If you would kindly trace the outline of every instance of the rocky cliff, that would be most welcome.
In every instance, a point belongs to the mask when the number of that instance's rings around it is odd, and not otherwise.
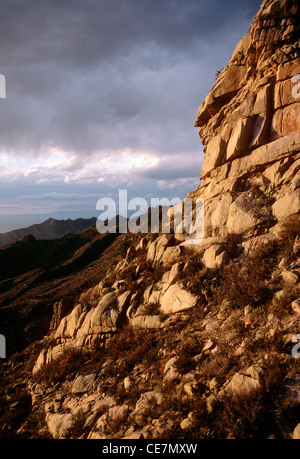
[[[299,212],[300,198],[299,182],[300,108],[300,97],[299,84],[300,78],[299,21],[300,9],[297,1],[264,1],[261,9],[254,19],[249,33],[243,37],[236,48],[228,65],[221,71],[213,88],[199,108],[195,125],[197,127],[204,146],[205,157],[201,173],[202,182],[198,189],[189,196],[202,196],[205,200],[206,236],[222,236],[229,232],[247,237],[277,231],[277,223],[281,224],[289,217]]]
[[[239,43],[228,65],[223,69],[210,93],[199,109],[196,122],[205,150],[200,186],[188,197],[205,199],[205,237],[202,242],[191,246],[177,233],[132,235],[127,253],[108,269],[102,280],[75,297],[70,311],[63,300],[56,302],[48,333],[43,340],[21,354],[25,362],[15,385],[25,385],[30,398],[28,417],[17,425],[14,435],[26,437],[123,439],[144,438],[299,438],[299,409],[300,395],[298,339],[300,327],[300,298],[299,183],[300,148],[299,101],[297,83],[300,71],[299,2],[267,0],[263,2],[249,32]],[[2,403],[9,409],[16,401],[12,395]],[[7,363],[4,374],[10,375],[16,362]]]

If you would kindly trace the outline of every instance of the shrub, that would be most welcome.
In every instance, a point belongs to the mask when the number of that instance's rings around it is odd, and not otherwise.
[[[241,245],[240,245],[242,241],[243,240],[241,236],[233,233],[228,233],[222,242],[226,246],[226,250],[232,259],[238,257],[241,253],[243,250]]]
[[[237,364],[237,358],[229,355],[225,352],[222,354],[216,355],[206,361],[202,364],[201,371],[201,377],[207,380],[213,379],[215,377],[223,378],[224,377],[228,378],[232,374],[238,369]]]
[[[107,357],[113,362],[119,362],[119,367],[123,369],[124,378],[133,369],[136,363],[143,363],[144,361],[151,363],[156,360],[157,352],[157,344],[155,335],[152,335],[151,332],[146,332],[142,330],[135,329],[131,326],[126,327],[117,334],[111,338],[107,347]]]
[[[145,313],[148,315],[159,315],[160,311],[160,303],[147,303],[149,304],[145,305]]]
[[[180,281],[186,289],[195,295],[204,295],[207,299],[212,297],[212,294],[215,288],[218,283],[218,276],[216,271],[206,268],[203,264],[201,256],[197,255],[188,260],[186,264],[184,271],[181,271],[175,281]]]
[[[279,298],[273,298],[272,305],[272,311],[280,315],[286,314],[287,311],[291,313],[291,304],[292,302],[300,297],[300,285],[298,284],[292,284],[288,285],[284,285],[282,292],[282,296],[281,294]]]
[[[253,252],[253,254],[245,256],[241,261],[231,264],[223,268],[220,273],[220,284],[214,297],[214,304],[220,304],[223,300],[227,300],[233,309],[243,308],[249,305],[253,307],[257,307],[262,305],[272,299],[274,292],[271,283],[271,275],[276,265],[277,267],[280,250],[277,243],[272,242]]]
[[[119,251],[121,258],[125,258],[127,254],[128,249],[133,245],[134,241],[134,237],[131,235],[126,235],[120,243],[119,247]]]
[[[204,341],[197,337],[188,337],[185,341],[181,343],[181,345],[177,351],[178,359],[176,362],[175,366],[178,372],[182,374],[187,373],[194,368],[195,364],[193,357],[201,352],[203,347]]]
[[[70,439],[79,439],[79,438],[83,439],[87,438],[87,436],[90,430],[86,424],[86,414],[85,414],[81,411],[79,411],[74,417],[73,423],[72,425],[68,430],[67,438]]]
[[[79,369],[84,360],[84,358],[81,352],[77,350],[71,348],[65,350],[63,354],[56,359],[49,363],[43,366],[41,369],[34,377],[35,380],[40,383],[42,382],[46,382],[51,384],[55,384],[59,382],[63,382],[68,379],[72,379],[74,375]]]
[[[261,420],[262,412],[262,392],[259,390],[246,394],[230,394],[223,396],[220,404],[218,408],[218,416],[215,417],[216,429],[218,433],[218,438],[224,439],[228,438],[235,439],[249,439],[255,437],[255,433]]]

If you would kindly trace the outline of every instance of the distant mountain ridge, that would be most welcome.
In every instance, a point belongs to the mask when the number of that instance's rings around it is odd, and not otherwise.
[[[88,219],[80,218],[73,220],[69,219],[65,220],[57,220],[53,218],[48,219],[42,223],[32,225],[26,228],[22,228],[3,233],[0,233],[0,246],[8,244],[26,236],[31,235],[35,237],[35,239],[42,240],[47,240],[56,239],[68,234],[75,234],[91,226],[96,224],[96,218],[94,217]]]

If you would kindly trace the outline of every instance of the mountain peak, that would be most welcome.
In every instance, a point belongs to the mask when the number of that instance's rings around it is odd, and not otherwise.
[[[34,236],[37,239],[44,239],[46,240],[59,238],[67,234],[74,234],[87,228],[93,225],[97,222],[95,217],[88,219],[79,219],[73,220],[69,219],[65,220],[57,220],[53,218],[50,218],[43,222],[39,224],[35,224],[28,227],[15,230],[5,233],[0,234],[0,246],[4,245],[17,240],[25,236],[30,235]]]

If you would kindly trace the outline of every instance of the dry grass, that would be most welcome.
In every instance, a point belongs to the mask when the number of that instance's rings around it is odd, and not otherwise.
[[[272,284],[272,273],[285,253],[291,254],[291,244],[284,243],[277,242],[271,242],[256,250],[250,255],[245,256],[239,261],[231,264],[222,268],[219,274],[219,286],[214,297],[214,302],[219,305],[224,299],[230,304],[232,309],[238,309],[243,308],[249,305],[255,308],[267,304],[273,298],[277,285]]]
[[[67,380],[71,380],[74,376],[74,375],[80,368],[84,361],[84,356],[79,350],[75,350],[70,348],[71,349],[66,349],[64,353],[59,357],[51,362],[43,366],[34,376],[34,380],[39,383],[45,382],[48,384],[54,384],[61,383]]]

